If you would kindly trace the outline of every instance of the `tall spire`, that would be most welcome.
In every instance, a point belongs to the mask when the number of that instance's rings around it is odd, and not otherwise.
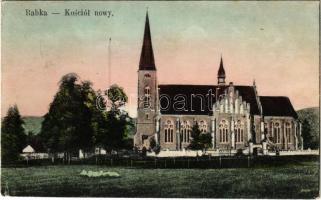
[[[154,54],[153,52],[151,36],[149,22],[148,11],[146,12],[146,16],[145,27],[144,36],[141,54],[139,66],[139,70],[156,70],[154,58]]]
[[[223,63],[222,55],[221,57],[220,64],[217,76],[218,78],[218,84],[220,85],[224,85],[225,83],[225,77],[226,77],[224,68]]]

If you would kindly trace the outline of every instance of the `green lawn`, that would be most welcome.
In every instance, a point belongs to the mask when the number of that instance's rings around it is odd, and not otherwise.
[[[7,187],[11,196],[80,196],[103,197],[183,197],[206,198],[313,198],[318,196],[318,188],[319,166],[318,162],[306,162],[304,163],[288,166],[264,168],[219,169],[139,169],[123,168],[117,167],[113,168],[101,166],[87,165],[56,166],[20,168],[2,168],[2,193]],[[97,171],[100,170],[117,172],[122,176],[119,178],[110,178],[106,177],[94,178],[83,177],[78,174],[84,169]]]

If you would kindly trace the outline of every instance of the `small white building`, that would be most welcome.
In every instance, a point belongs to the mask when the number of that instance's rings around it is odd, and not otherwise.
[[[28,154],[35,153],[35,151],[32,147],[32,146],[29,145],[27,146],[22,150],[23,154]]]
[[[31,145],[27,145],[22,151],[22,152],[21,156],[25,158],[26,159],[43,159],[48,158],[48,154],[46,153],[36,153],[36,152],[32,146]]]

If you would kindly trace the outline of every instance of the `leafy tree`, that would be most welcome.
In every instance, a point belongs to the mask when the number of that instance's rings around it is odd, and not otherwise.
[[[297,111],[299,120],[301,121],[302,125],[302,134],[301,132],[303,139],[303,147],[306,149],[310,148],[313,149],[318,149],[319,147],[319,136],[320,132],[319,128],[320,126],[319,109],[318,107],[314,107],[312,108],[307,108]]]
[[[128,99],[128,98],[122,87],[120,87],[116,84],[113,84],[106,92],[106,94],[110,103],[112,113],[113,112],[119,112],[121,107],[122,107],[127,103]]]
[[[104,100],[97,97],[101,96],[101,92],[99,91],[94,91],[92,87],[92,83],[89,81],[83,81],[81,87],[82,100],[85,106],[84,110],[86,114],[84,116],[84,120],[89,126],[87,132],[87,138],[91,138],[91,142],[86,144],[83,144],[83,149],[87,151],[93,147],[93,145],[100,146],[101,146],[101,142],[100,138],[107,134],[107,129],[106,116],[104,113],[105,105],[106,107]],[[99,107],[96,105],[99,104]]]
[[[208,149],[212,147],[212,137],[210,133],[204,133],[200,135],[199,139],[202,146],[202,149],[206,151]]]
[[[122,108],[127,103],[128,99],[127,95],[122,88],[115,84],[114,83],[105,93],[107,96],[110,103],[106,106],[110,106],[110,110],[106,113],[107,121],[106,126],[107,124],[107,134],[103,135],[102,142],[104,144],[105,148],[109,150],[123,148],[126,146],[126,141],[128,138],[128,133],[133,125],[132,119],[127,112],[123,111]]]
[[[160,149],[161,149],[159,144],[157,144],[154,137],[153,136],[150,140],[150,148],[156,153],[154,154],[159,154],[160,153]]]
[[[197,122],[193,125],[192,129],[191,134],[192,139],[188,147],[189,148],[195,150],[201,150],[202,148],[201,142],[200,141],[200,137],[201,131],[200,131],[198,123]]]
[[[90,149],[93,144],[93,130],[91,122],[92,116],[91,108],[92,109],[95,96],[92,96],[91,82],[87,82],[79,83],[79,78],[76,74],[73,73],[63,76],[60,82],[59,89],[55,96],[53,101],[50,105],[49,112],[44,117],[41,133],[47,147],[51,153],[61,152],[65,152],[70,159],[71,153],[78,152],[79,149]]]
[[[150,148],[153,149],[156,147],[156,142],[154,138],[151,138],[150,141]]]
[[[110,150],[113,149],[115,150],[126,147],[126,142],[129,138],[128,137],[128,131],[130,126],[133,126],[132,121],[127,112],[115,112],[109,111],[107,114],[107,127],[108,133],[105,138],[105,144],[106,148]]]
[[[101,97],[101,92],[93,90],[91,81],[79,81],[79,78],[75,73],[64,75],[59,83],[59,89],[50,105],[49,112],[45,115],[42,125],[41,135],[47,149],[54,154],[58,152],[64,152],[69,159],[72,153],[76,153],[80,149],[87,151],[93,150],[93,147],[103,147],[107,149],[116,149],[124,145],[124,141],[127,137],[128,130],[132,120],[127,113],[120,109],[126,103],[128,99],[122,88],[114,84],[106,93],[111,103],[111,110],[105,113],[106,103]]]
[[[8,162],[17,160],[19,157],[19,155],[22,151],[26,144],[26,137],[25,132],[23,126],[24,122],[21,118],[18,108],[15,104],[14,106],[9,108],[7,114],[7,116],[3,118],[1,132],[2,132],[1,137],[1,156],[2,162]]]
[[[311,133],[311,126],[307,119],[304,119],[302,123],[302,130],[303,144],[304,142],[303,147],[306,149],[310,148],[314,148],[319,144],[315,144],[315,141],[313,141],[313,135]]]
[[[192,128],[191,135],[192,139],[190,144],[189,144],[188,148],[195,150],[204,150],[206,151],[207,149],[212,147],[212,141],[211,143],[212,137],[209,133],[201,133],[198,123],[196,123]]]

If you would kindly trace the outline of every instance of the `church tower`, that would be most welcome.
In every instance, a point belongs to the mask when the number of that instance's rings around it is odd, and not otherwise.
[[[149,148],[149,144],[150,140],[155,134],[156,128],[155,130],[156,123],[155,125],[157,110],[157,87],[158,89],[157,81],[157,77],[154,56],[151,37],[149,21],[148,13],[147,11],[146,16],[144,35],[139,65],[138,76],[138,104],[137,111],[136,132],[134,140],[134,146],[140,149],[144,147]]]
[[[224,68],[223,63],[222,57],[221,56],[220,64],[217,77],[218,77],[218,85],[225,85],[225,79],[226,77]]]

